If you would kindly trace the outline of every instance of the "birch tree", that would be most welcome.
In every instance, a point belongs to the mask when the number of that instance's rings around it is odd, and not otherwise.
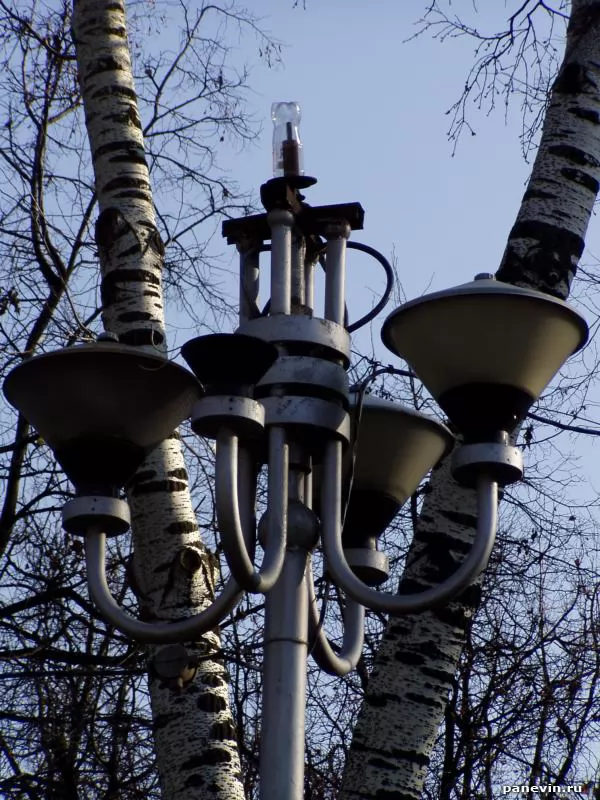
[[[79,78],[94,170],[98,212],[95,234],[102,274],[101,294],[104,329],[117,335],[122,343],[152,347],[165,355],[166,345],[162,290],[164,246],[157,225],[132,72],[124,7],[122,3],[75,0],[72,23]],[[213,564],[206,548],[202,545],[188,487],[186,469],[178,434],[174,434],[153,452],[136,473],[127,490],[132,516],[135,586],[143,615],[151,619],[172,619],[198,612],[209,603],[214,593]],[[219,650],[219,635],[214,631],[193,644],[189,655],[199,664],[194,687],[174,698],[175,687],[151,673],[150,686],[157,762],[164,795],[175,798],[191,787],[209,787],[215,797],[242,798],[243,793],[224,668],[218,660],[204,658],[207,652]]]
[[[501,280],[534,288],[566,300],[583,251],[586,232],[598,191],[600,172],[600,4],[595,0],[572,0],[563,60],[549,96],[541,137],[530,179],[496,276]],[[480,605],[481,586],[472,586],[448,607],[389,622],[382,639],[354,735],[346,769],[341,798],[391,798],[409,800],[420,798],[432,748],[452,687],[458,661],[467,640],[472,620]],[[472,494],[460,488],[450,476],[447,464],[434,473],[423,506],[400,591],[414,591],[439,581],[454,570],[473,538],[476,511]]]
[[[249,29],[265,57],[274,58],[277,47],[262,35],[251,17],[230,7],[184,8],[179,51],[147,56],[137,47],[141,95],[136,96],[123,3],[91,2],[22,5],[2,2],[2,55],[6,90],[3,96],[1,226],[5,262],[0,298],[3,374],[22,358],[93,337],[99,323],[126,343],[166,353],[163,288],[204,304],[206,320],[222,317],[228,306],[209,278],[199,226],[220,215],[247,213],[249,199],[214,169],[215,149],[224,138],[250,139],[253,134],[241,100],[247,74],[227,67],[226,23]],[[86,597],[80,545],[59,533],[55,513],[69,492],[43,443],[21,418],[3,420],[2,445],[4,492],[0,529],[4,552],[3,585],[9,601],[3,611],[2,660],[14,668],[4,671],[5,687],[28,698],[19,709],[6,709],[0,747],[4,796],[157,797],[150,734],[153,730],[163,796],[243,797],[237,744],[217,631],[187,645],[195,677],[184,693],[177,682],[158,679],[152,653],[131,645],[105,626]],[[178,434],[173,434],[142,468],[129,488],[135,528],[133,558],[119,542],[110,553],[109,574],[118,597],[130,604],[132,592],[145,619],[171,619],[197,612],[211,600],[216,578],[213,559],[200,538]],[[161,191],[195,192],[186,209],[169,206],[157,217],[150,183],[149,166]],[[149,674],[152,717],[144,716],[145,693],[141,674]],[[78,121],[83,100],[88,134]]]

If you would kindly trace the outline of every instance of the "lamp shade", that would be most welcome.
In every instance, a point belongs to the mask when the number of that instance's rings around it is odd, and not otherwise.
[[[261,379],[278,357],[278,351],[275,345],[253,336],[234,333],[232,334],[210,334],[192,339],[184,344],[181,351],[183,357],[197,377],[210,394],[248,394],[250,387],[254,386]]]
[[[398,403],[367,395],[364,399],[356,431],[354,475],[344,529],[344,547],[356,547],[370,537],[377,537],[384,531],[400,507],[417,488],[422,479],[452,446],[455,439],[445,426],[433,419]],[[346,455],[345,474],[350,473],[352,453]],[[351,405],[356,406],[357,394],[351,392]]]
[[[187,370],[161,357],[116,343],[94,343],[67,348],[35,357],[14,368],[4,382],[3,390],[8,401],[24,415],[53,450],[58,461],[75,487],[92,493],[123,486],[151,450],[172,433],[182,420],[190,415],[192,405],[202,393],[199,384]]]
[[[396,309],[385,322],[382,329],[382,339],[387,348],[408,362],[451,420],[466,437],[483,439],[497,431],[511,431],[523,419],[532,403],[537,399],[567,358],[587,342],[588,327],[584,319],[565,302],[540,292],[500,282],[486,276],[455,288],[423,296]]]

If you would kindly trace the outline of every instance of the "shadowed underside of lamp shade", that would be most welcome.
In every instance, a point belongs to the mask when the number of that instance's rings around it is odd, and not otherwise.
[[[278,351],[275,345],[255,337],[237,333],[235,334],[210,334],[193,339],[185,343],[181,349],[183,357],[201,383],[210,393],[221,394],[249,394],[250,388],[260,380],[278,357]]]

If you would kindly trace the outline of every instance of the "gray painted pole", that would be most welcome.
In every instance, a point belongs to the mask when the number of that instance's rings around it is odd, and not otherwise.
[[[287,550],[282,572],[275,586],[266,596],[266,610],[263,679],[263,698],[260,767],[260,800],[304,800],[304,735],[306,692],[306,666],[308,641],[308,595],[305,577],[307,550],[295,548]]]

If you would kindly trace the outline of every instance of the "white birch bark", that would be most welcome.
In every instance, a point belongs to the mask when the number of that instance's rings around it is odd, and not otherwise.
[[[100,212],[95,232],[102,272],[103,323],[106,329],[119,335],[121,342],[166,350],[161,282],[164,249],[158,233],[132,74],[124,4],[118,0],[74,0],[73,31]],[[141,612],[146,619],[174,619],[196,613],[211,601],[213,572],[211,556],[201,542],[191,502],[180,442],[176,433],[146,460],[127,491],[133,518],[134,574]],[[219,660],[201,660],[195,679],[183,692],[163,683],[150,671],[150,685],[156,754],[163,795],[171,800],[203,797],[207,800],[240,800],[244,797],[234,728],[229,705],[227,674]],[[214,632],[187,646],[193,655],[200,656],[219,648],[219,633]]]
[[[533,287],[566,299],[583,247],[600,180],[600,0],[573,0],[564,60],[551,92],[538,153],[497,277],[508,282]],[[468,624],[479,603],[480,593],[475,585],[447,608],[390,621],[371,676],[345,770],[340,800],[374,799],[419,800],[430,755],[443,714]],[[445,554],[449,545],[457,556],[473,540],[475,517],[473,493],[461,489],[452,481],[447,464],[433,474],[402,586],[407,592],[437,582],[455,566]]]

